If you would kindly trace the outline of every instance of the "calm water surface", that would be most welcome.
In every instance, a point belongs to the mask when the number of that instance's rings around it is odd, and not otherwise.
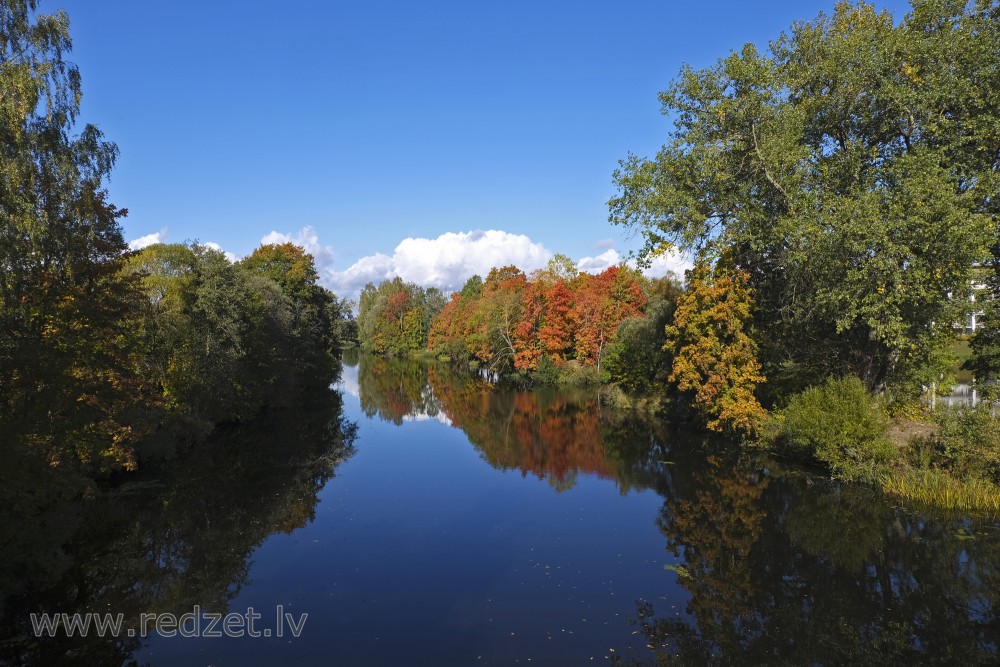
[[[104,492],[76,519],[61,563],[36,574],[14,555],[13,564],[43,582],[7,597],[4,620],[22,627],[28,610],[190,611],[192,607],[242,613],[252,607],[263,616],[257,627],[273,629],[275,610],[308,615],[300,637],[223,638],[55,639],[38,643],[13,631],[4,634],[4,655],[33,665],[53,658],[85,664],[218,665],[499,665],[656,664],[669,656],[681,664],[991,664],[997,662],[1000,531],[992,520],[930,515],[893,505],[865,488],[834,485],[762,460],[729,456],[717,445],[606,408],[591,394],[552,391],[502,392],[440,366],[362,357],[348,360],[341,383],[342,403],[231,432],[196,458],[138,484]],[[45,540],[23,538],[19,553],[47,553]]]

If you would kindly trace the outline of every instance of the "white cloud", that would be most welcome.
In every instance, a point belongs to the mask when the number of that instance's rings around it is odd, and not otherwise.
[[[460,288],[467,279],[476,273],[485,278],[492,268],[513,264],[528,273],[545,266],[553,254],[546,247],[524,235],[498,230],[447,232],[435,238],[406,238],[398,243],[391,255],[378,252],[361,258],[343,270],[334,269],[335,253],[331,247],[321,244],[313,227],[306,227],[294,234],[273,231],[261,239],[262,244],[291,242],[301,246],[314,256],[321,283],[339,295],[357,300],[364,285],[397,277],[424,287],[437,287],[447,294]],[[673,271],[681,277],[692,264],[682,256],[671,251],[653,259],[650,267],[642,271],[647,277],[656,278]],[[596,256],[580,258],[577,263],[579,270],[596,273],[621,263],[624,259],[612,246]],[[609,239],[596,243],[599,248],[613,245],[613,240]],[[635,261],[629,260],[628,264],[635,267]]]
[[[320,277],[320,282],[340,296],[347,296],[352,299],[357,300],[360,291],[369,281],[376,284],[393,276],[393,267],[392,258],[380,253],[364,257],[343,271],[326,270]]]
[[[138,250],[156,244],[165,242],[167,234],[167,229],[163,227],[160,231],[142,236],[128,242],[128,246],[130,250]]]
[[[263,237],[260,241],[261,245],[290,243],[300,246],[308,253],[312,255],[318,272],[332,269],[334,254],[332,247],[319,244],[318,236],[314,228],[310,226],[306,226],[293,235],[272,231]]]
[[[683,280],[686,271],[692,268],[693,264],[686,257],[675,250],[670,250],[651,258],[651,263],[649,267],[641,270],[642,274],[649,278],[657,278],[665,276],[668,273],[673,273]],[[630,260],[629,264],[635,267],[635,262]]]
[[[672,272],[683,280],[685,271],[691,268],[692,264],[682,255],[675,251],[669,251],[665,253],[652,258],[650,266],[641,270],[642,274],[648,278],[660,278]],[[622,258],[615,249],[610,248],[604,252],[593,257],[584,257],[577,261],[579,270],[590,273],[599,273],[622,262]],[[637,265],[635,259],[630,259],[625,262],[634,269]]]
[[[230,262],[234,263],[238,261],[239,257],[233,253],[226,250],[221,246],[217,243],[213,242],[206,242],[201,244],[206,247],[217,251],[223,253]]]
[[[610,267],[615,266],[620,263],[620,257],[617,251],[612,248],[594,257],[584,257],[577,261],[577,265],[578,269],[583,272],[594,273],[599,273]]]
[[[534,242],[528,237],[499,230],[448,232],[434,239],[422,238],[406,238],[397,245],[391,256],[380,253],[362,258],[343,271],[328,270],[323,277],[325,284],[338,294],[355,298],[364,284],[396,277],[426,287],[436,287],[447,293],[459,289],[466,279],[475,274],[486,277],[491,268],[512,264],[527,272],[544,267],[553,254],[541,244]]]
[[[534,243],[526,235],[517,235],[498,230],[442,233],[437,239],[413,238],[404,239],[396,248],[393,257],[394,267],[398,275],[405,280],[424,285],[455,289],[459,288],[464,280],[474,274],[485,276],[491,268],[513,264],[527,272],[543,267],[551,257],[551,253],[539,243]]]

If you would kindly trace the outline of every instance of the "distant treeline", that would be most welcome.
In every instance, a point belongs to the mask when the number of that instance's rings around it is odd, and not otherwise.
[[[474,275],[447,302],[436,288],[427,290],[397,279],[365,287],[361,294],[358,329],[361,348],[377,353],[402,354],[425,350],[458,361],[475,361],[502,377],[513,377],[536,382],[618,380],[633,389],[648,389],[655,380],[665,380],[669,357],[663,349],[665,338],[663,330],[681,286],[675,277],[651,280],[625,265],[611,267],[598,274],[579,272],[572,261],[559,254],[545,268],[528,275],[514,266],[493,269],[485,279]]]

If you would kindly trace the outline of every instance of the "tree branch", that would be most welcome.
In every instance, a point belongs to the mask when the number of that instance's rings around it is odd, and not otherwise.
[[[760,149],[755,129],[755,123],[751,123],[751,130],[755,151],[760,160],[765,177],[769,183],[781,193],[787,201],[790,211],[794,210],[792,200],[784,188],[772,177],[767,168],[765,160]]]

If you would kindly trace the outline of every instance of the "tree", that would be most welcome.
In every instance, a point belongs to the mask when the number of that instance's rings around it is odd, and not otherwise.
[[[613,343],[606,350],[604,367],[607,379],[620,385],[630,392],[645,392],[665,387],[673,362],[671,347],[666,346],[666,326],[672,321],[677,301],[682,291],[681,283],[671,275],[647,282],[645,288],[649,299],[643,315],[625,318],[619,326]]]
[[[302,248],[290,243],[262,245],[239,263],[241,269],[264,276],[274,282],[291,301],[303,348],[298,353],[310,357],[321,356],[340,346],[341,342],[337,337],[337,322],[340,318],[342,305],[330,291],[319,285],[313,257]]]
[[[768,415],[754,395],[757,385],[765,381],[757,355],[757,346],[746,330],[751,320],[753,301],[747,285],[747,273],[732,270],[723,263],[710,266],[702,257],[689,273],[687,290],[679,297],[673,323],[666,327],[666,347],[673,355],[673,365],[669,380],[675,383],[680,391],[692,393],[692,406],[707,418],[707,426],[710,430],[755,434]]]
[[[596,365],[599,373],[605,347],[612,342],[621,322],[629,317],[640,316],[648,300],[642,289],[641,274],[624,266],[609,267],[598,275],[582,274],[577,279],[572,315],[575,333],[574,338],[577,358]]]
[[[134,280],[118,271],[125,246],[118,220],[127,213],[109,202],[104,185],[117,156],[117,149],[92,124],[73,135],[81,97],[80,75],[75,65],[63,58],[72,47],[66,13],[38,14],[36,0],[13,0],[0,3],[0,272],[0,392],[4,413],[25,418],[50,433],[35,439],[48,445],[53,463],[77,458],[91,462],[133,466],[131,446],[135,436],[121,415],[132,399],[135,378],[129,365],[126,321],[135,305]],[[98,434],[96,439],[73,434]]]
[[[568,256],[557,252],[547,263],[546,268],[535,271],[531,277],[532,281],[541,281],[545,283],[554,283],[560,281],[569,282],[576,278],[579,273],[576,263]]]
[[[400,355],[426,348],[433,318],[445,307],[444,297],[437,288],[424,289],[412,283],[404,283],[400,277],[381,282],[377,287],[369,282],[361,292],[357,325],[359,342],[362,348],[380,354]]]
[[[452,294],[451,298],[435,316],[430,327],[428,337],[428,348],[457,360],[467,359],[471,356],[469,341],[471,335],[470,316],[482,292],[483,281],[480,276],[474,275],[466,281],[461,290]]]
[[[287,406],[303,390],[327,387],[335,378],[337,366],[330,353],[331,323],[338,302],[327,290],[316,285],[311,257],[298,247],[266,246],[235,265],[220,252],[202,245],[158,244],[140,250],[127,260],[126,270],[140,277],[147,296],[134,346],[147,383],[153,387],[170,416],[179,416],[186,426],[208,430],[218,423],[245,420],[266,406]]]
[[[507,373],[515,369],[518,351],[516,330],[524,315],[524,294],[528,286],[526,275],[514,265],[492,269],[486,278],[470,323],[474,330],[472,350],[476,357],[488,364],[490,370],[500,373]]]
[[[537,332],[540,345],[546,355],[557,365],[561,365],[572,354],[572,340],[573,332],[572,325],[573,293],[571,288],[563,277],[553,282],[542,285],[545,313]]]
[[[972,355],[965,364],[965,368],[973,372],[979,389],[987,398],[996,398],[1000,393],[1000,328],[1000,241],[993,247],[993,256],[984,290],[977,295],[983,312],[979,322],[980,326],[971,340]]]
[[[914,12],[897,26],[887,12],[877,13],[871,5],[839,3],[832,15],[796,24],[762,53],[750,44],[704,71],[686,68],[660,98],[676,129],[654,160],[629,156],[614,175],[620,193],[610,201],[611,222],[643,231],[646,256],[671,245],[697,254],[710,246],[728,252],[735,271],[745,273],[756,300],[756,334],[767,376],[797,389],[832,375],[857,374],[871,390],[917,386],[929,377],[936,358],[952,339],[952,325],[967,310],[971,267],[985,257],[999,203],[996,197],[1000,159],[1000,112],[997,70],[1000,65],[1000,11],[996,2],[969,3],[928,0],[914,2]]]
[[[647,300],[641,275],[624,267],[612,267],[598,275],[578,274],[568,257],[557,255],[548,268],[534,273],[530,281],[518,267],[510,266],[492,269],[485,282],[474,276],[460,292],[454,294],[432,326],[429,341],[430,349],[447,353],[453,357],[473,357],[500,374],[532,372],[538,380],[542,367],[552,371],[574,356],[584,364],[597,366],[599,371],[604,348],[613,340],[620,323],[628,317],[640,317]]]

